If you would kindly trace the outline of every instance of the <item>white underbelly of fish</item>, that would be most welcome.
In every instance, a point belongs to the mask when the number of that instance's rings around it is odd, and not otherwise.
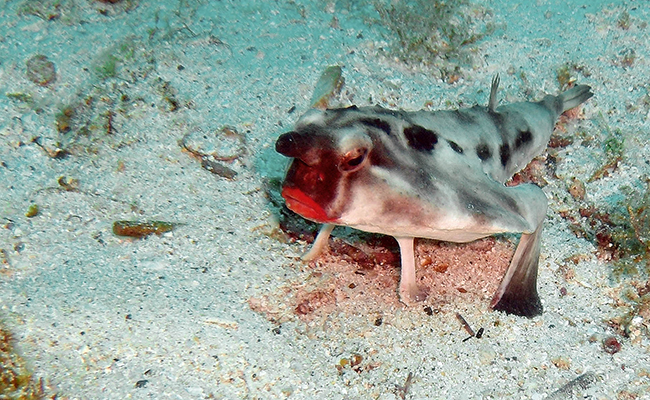
[[[460,243],[470,242],[482,238],[492,235],[497,232],[474,232],[463,229],[453,229],[447,230],[433,229],[426,227],[418,227],[412,226],[407,228],[405,227],[385,225],[378,226],[374,225],[345,225],[362,231],[376,233],[384,234],[396,237],[412,237],[432,239]]]
[[[412,198],[386,195],[378,196],[378,192],[364,191],[357,189],[347,208],[333,224],[348,226],[362,231],[385,234],[397,237],[416,237],[455,242],[468,242],[494,234],[508,231],[507,227],[497,226],[488,220],[481,222],[462,209],[459,204],[439,204],[440,208],[433,207],[427,202]]]

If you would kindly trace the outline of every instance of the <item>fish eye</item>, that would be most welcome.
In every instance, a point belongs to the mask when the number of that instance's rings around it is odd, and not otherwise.
[[[352,150],[346,153],[339,164],[339,170],[343,172],[353,172],[361,168],[362,165],[367,157],[368,149],[364,147],[360,147]]]

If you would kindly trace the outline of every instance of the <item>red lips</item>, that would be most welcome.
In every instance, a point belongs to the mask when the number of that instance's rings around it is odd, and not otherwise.
[[[284,187],[281,193],[286,202],[288,208],[291,210],[307,219],[318,222],[324,223],[333,221],[329,218],[324,209],[311,198],[307,196],[304,192],[296,188]]]

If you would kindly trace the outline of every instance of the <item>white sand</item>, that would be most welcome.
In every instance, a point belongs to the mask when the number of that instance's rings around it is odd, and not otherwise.
[[[650,342],[645,334],[632,341],[609,328],[607,321],[627,311],[616,303],[618,289],[630,286],[611,277],[612,264],[597,258],[593,244],[574,235],[558,212],[576,206],[565,187],[573,176],[584,182],[604,163],[605,126],[622,131],[626,139],[625,159],[612,175],[586,185],[587,197],[595,205],[615,202],[620,185],[641,189],[642,177],[650,175],[650,153],[647,97],[649,16],[646,1],[625,2],[538,0],[534,6],[515,6],[516,1],[485,2],[503,28],[480,43],[477,66],[452,86],[423,71],[412,71],[378,56],[376,49],[387,45],[377,28],[370,28],[343,3],[327,6],[325,2],[258,2],[246,5],[228,1],[102,5],[93,1],[63,1],[52,21],[18,13],[21,2],[3,2],[0,11],[0,202],[0,246],[6,253],[0,276],[0,319],[17,337],[17,346],[37,376],[45,379],[48,395],[66,399],[256,399],[396,399],[410,372],[413,376],[406,398],[459,399],[542,399],[582,373],[592,371],[597,381],[573,395],[596,399],[650,398]],[[560,152],[556,178],[548,177],[549,212],[543,242],[539,288],[546,312],[531,320],[488,311],[489,294],[460,296],[433,315],[399,305],[393,288],[379,296],[369,287],[367,295],[345,289],[355,299],[336,305],[329,311],[301,321],[288,305],[280,327],[249,307],[250,299],[270,298],[276,311],[294,296],[289,285],[312,279],[319,266],[295,261],[305,243],[288,244],[267,235],[276,224],[275,211],[264,194],[263,181],[281,177],[287,161],[273,151],[274,141],[306,110],[316,78],[328,64],[344,65],[345,97],[362,106],[372,102],[416,110],[430,100],[434,108],[487,102],[489,82],[495,73],[501,73],[501,101],[539,99],[543,93],[557,93],[556,69],[568,61],[588,67],[590,77],[578,75],[579,82],[591,85],[596,96],[583,108],[586,119],[568,123],[569,133],[585,130],[597,140],[583,147],[578,140]],[[211,133],[228,124],[246,135],[247,155],[229,166],[239,173],[232,181],[212,175],[177,145],[185,133]],[[75,106],[74,129],[86,124],[92,134],[69,146],[73,154],[62,160],[52,159],[31,140],[37,136],[51,150],[58,139],[55,117],[66,106]],[[157,219],[181,224],[171,233],[135,241],[117,237],[111,232],[112,222],[123,219]],[[58,77],[49,87],[38,87],[25,77],[25,61],[39,52],[55,63]],[[102,79],[95,70],[110,53],[119,58],[116,78]],[[485,327],[484,337],[469,339],[454,314],[460,311],[474,329]],[[567,257],[580,255],[573,279],[565,280],[559,271]],[[611,356],[602,349],[602,339],[612,334],[622,343],[621,351]],[[633,65],[625,69],[616,63],[625,48],[637,51]],[[56,181],[62,176],[78,180],[78,190],[65,192]],[[623,9],[632,16],[629,30],[616,26]],[[31,95],[34,105],[8,97],[7,93]],[[336,369],[342,359],[352,360],[358,353],[360,364]],[[31,203],[41,207],[37,217],[24,217]],[[108,111],[112,112],[113,133],[105,135]],[[340,29],[329,27],[336,15]],[[176,112],[166,98],[179,103]]]

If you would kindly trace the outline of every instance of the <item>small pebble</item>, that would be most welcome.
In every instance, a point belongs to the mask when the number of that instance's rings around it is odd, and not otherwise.
[[[27,218],[31,218],[37,216],[39,212],[39,208],[37,204],[32,204],[30,206],[25,214],[25,215]]]
[[[135,388],[143,388],[147,385],[148,381],[149,380],[140,380],[135,383]]]
[[[569,186],[568,190],[572,197],[577,200],[584,200],[586,195],[586,190],[585,186],[583,182],[575,178],[574,178],[570,185]]]
[[[603,341],[603,348],[606,352],[610,354],[614,354],[620,351],[622,346],[620,342],[613,336],[612,336],[605,338]]]
[[[363,356],[359,354],[354,354],[351,359],[350,361],[350,365],[353,367],[357,366],[357,365],[361,364],[362,360],[363,360]]]

